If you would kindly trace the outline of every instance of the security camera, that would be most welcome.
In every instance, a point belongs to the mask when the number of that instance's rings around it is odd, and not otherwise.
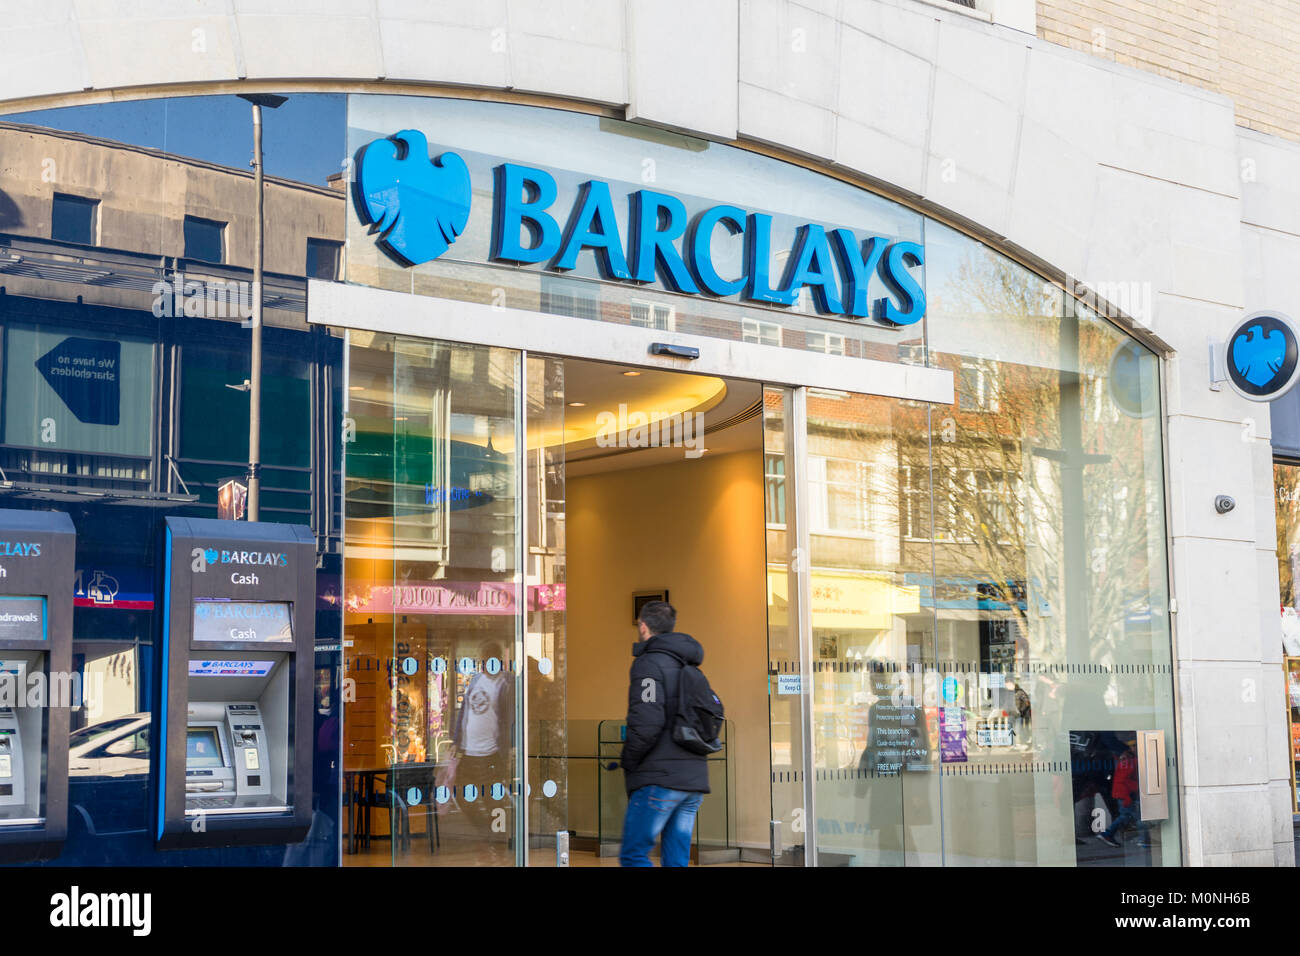
[[[1231,511],[1235,508],[1235,500],[1229,495],[1220,494],[1215,497],[1214,506],[1217,513],[1221,514],[1225,514]]]

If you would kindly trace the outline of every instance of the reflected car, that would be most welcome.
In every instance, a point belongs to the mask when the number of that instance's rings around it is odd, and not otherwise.
[[[69,777],[120,777],[149,774],[149,748],[150,714],[138,713],[114,718],[76,730],[69,737]]]
[[[70,842],[75,843],[74,835],[79,832],[95,837],[143,833],[147,827],[149,773],[150,769],[150,713],[136,713],[112,718],[74,731],[69,738],[69,790],[68,794]],[[98,845],[82,843],[83,854],[89,862],[110,862],[97,859]]]

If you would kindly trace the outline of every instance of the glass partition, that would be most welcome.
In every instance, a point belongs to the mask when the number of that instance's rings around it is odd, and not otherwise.
[[[958,400],[951,409],[935,408],[932,425],[933,523],[921,537],[934,549],[934,578],[922,581],[922,601],[935,609],[940,708],[961,714],[966,753],[943,766],[944,860],[963,865],[1178,865],[1179,842],[1158,366],[1156,356],[1028,270],[946,227],[927,222],[930,361],[953,372]],[[1146,821],[1132,780],[1138,731],[1164,732],[1169,814]]]
[[[795,390],[767,387],[763,393],[764,510],[765,514],[768,670],[771,811],[770,851],[774,865],[806,866],[808,814],[805,789],[805,718],[803,678],[803,644],[799,619],[800,567],[793,479],[800,470],[793,414]]]
[[[1286,690],[1285,707],[1287,715],[1290,775],[1292,786],[1292,802],[1294,812],[1300,813],[1300,789],[1296,786],[1300,778],[1300,594],[1297,590],[1297,571],[1300,567],[1300,466],[1292,462],[1275,461],[1273,466],[1277,528],[1277,552],[1281,601],[1282,631],[1282,661]]]
[[[812,718],[818,865],[892,866],[942,863],[938,769],[951,722],[925,692],[935,675],[933,608],[922,602],[922,581],[928,576],[932,555],[923,538],[928,516],[927,405],[808,388],[806,420],[810,614],[813,671]]]
[[[345,862],[435,865],[513,865],[521,851],[514,822],[521,791],[518,769],[517,650],[521,631],[518,400],[520,393],[520,353],[353,332],[348,353],[348,417],[345,422],[345,670],[351,684],[344,724],[345,809],[351,812]]]
[[[566,640],[567,606],[564,427],[564,362],[556,358],[528,355],[525,360],[526,444],[527,463],[525,473],[526,550],[523,569],[526,594],[523,678],[526,687],[527,771],[529,863],[538,866],[555,865],[558,834],[570,831],[570,747],[567,702],[568,648]]]

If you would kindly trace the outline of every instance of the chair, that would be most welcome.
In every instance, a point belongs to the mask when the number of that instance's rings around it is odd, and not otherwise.
[[[390,832],[395,840],[400,839],[402,849],[410,849],[412,836],[409,797],[412,790],[418,791],[420,799],[416,806],[424,808],[425,828],[431,854],[440,849],[440,832],[436,801],[434,797],[435,769],[426,763],[406,766],[394,766],[384,776],[384,784],[389,806]]]

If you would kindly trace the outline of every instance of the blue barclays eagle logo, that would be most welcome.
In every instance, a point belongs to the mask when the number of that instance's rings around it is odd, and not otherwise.
[[[357,155],[354,199],[360,216],[384,248],[405,265],[417,265],[437,258],[454,243],[467,224],[472,197],[469,171],[461,156],[448,151],[431,161],[424,133],[407,129],[385,139],[377,139],[361,149]]]
[[[1271,329],[1266,336],[1261,325],[1252,325],[1232,341],[1232,359],[1237,371],[1244,379],[1259,389],[1274,379],[1285,362],[1287,347],[1286,335],[1278,329]]]

